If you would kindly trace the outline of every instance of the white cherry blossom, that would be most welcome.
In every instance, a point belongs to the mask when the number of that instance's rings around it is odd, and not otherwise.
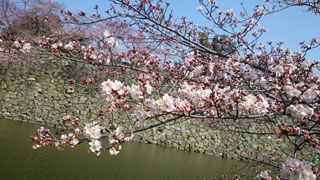
[[[89,148],[91,152],[99,152],[102,147],[102,145],[100,141],[98,140],[94,140],[90,142],[89,141],[90,148]]]
[[[84,132],[83,132],[86,137],[91,140],[93,139],[97,139],[101,137],[102,133],[101,135],[101,130],[104,128],[95,122],[92,123],[86,124],[84,128]]]
[[[111,149],[110,147],[109,153],[110,151],[110,155],[114,156],[118,154],[119,154],[120,151],[116,150],[115,146],[114,148],[113,146]]]

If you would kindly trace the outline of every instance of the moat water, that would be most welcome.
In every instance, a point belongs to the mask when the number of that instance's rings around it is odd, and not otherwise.
[[[4,119],[0,119],[0,180],[58,180],[62,179],[75,180],[89,180],[94,179],[99,180],[101,179],[110,180],[202,180],[205,178],[220,177],[224,174],[232,174],[245,167],[245,163],[233,160],[217,158],[212,156],[180,150],[172,148],[148,144],[133,142],[124,144],[119,156],[111,156],[107,153],[103,153],[98,157],[92,154],[87,153],[88,147],[88,143],[83,143],[72,149],[67,147],[64,151],[59,151],[54,147],[46,147],[34,150],[32,147],[33,143],[30,139],[30,135],[35,135],[36,130],[40,125],[23,122]]]

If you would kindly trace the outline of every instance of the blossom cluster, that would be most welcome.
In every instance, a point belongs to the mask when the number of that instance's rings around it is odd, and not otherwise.
[[[316,176],[317,170],[312,163],[300,161],[300,160],[293,158],[287,160],[286,161],[282,166],[280,172],[280,177],[283,179],[287,179],[292,180],[296,179],[307,180],[316,180]]]
[[[188,100],[194,107],[203,107],[208,99],[210,99],[211,93],[212,95],[212,90],[197,86],[188,84],[189,83],[184,82],[180,88],[179,88],[178,92],[181,97]]]
[[[65,150],[63,149],[67,146],[70,146],[72,148],[79,143],[78,137],[74,134],[72,133],[67,134],[69,135],[63,134],[62,134],[60,138],[61,140],[56,141],[55,143],[55,147],[59,150]]]
[[[120,105],[122,104],[124,100],[124,96],[128,93],[128,89],[119,81],[115,80],[115,81],[108,79],[109,80],[105,81],[101,84],[102,94],[106,102],[107,108],[108,106],[108,111],[111,112],[118,106],[116,105]]]
[[[102,151],[101,152],[102,145],[101,141],[94,139],[93,140],[89,142],[89,146],[90,145],[88,153],[92,153],[92,152],[96,154],[98,156],[100,155]]]
[[[239,107],[240,105],[240,108],[247,112],[251,111],[252,112],[256,114],[261,114],[263,115],[267,113],[268,111],[269,106],[269,102],[261,95],[253,96],[255,95],[250,94],[244,97],[244,101],[240,102]]]
[[[289,133],[296,132],[300,131],[300,128],[295,126],[289,126],[285,123],[280,123],[280,121],[277,125],[279,129],[277,130],[276,130],[275,134],[279,137],[277,138],[281,138],[284,136],[282,135],[287,135]]]
[[[310,118],[314,113],[314,109],[309,106],[305,104],[299,104],[295,105],[290,105],[288,108],[289,111],[293,117],[304,119],[305,118]]]
[[[83,133],[87,138],[87,139],[91,140],[95,140],[99,139],[102,135],[101,131],[104,129],[102,126],[100,126],[97,122],[94,122],[86,124],[84,128],[83,129]]]
[[[75,128],[79,125],[79,118],[78,118],[74,116],[72,116],[66,113],[64,113],[62,119],[60,123],[65,127],[70,128],[68,127]]]
[[[259,173],[255,178],[257,180],[271,180],[272,179],[269,174],[271,172],[266,170],[261,172],[260,171],[260,175]]]
[[[191,107],[191,105],[188,101],[184,100],[182,100],[179,98],[175,98],[169,94],[165,94],[158,99],[157,100],[153,99],[146,99],[143,104],[142,104],[135,106],[134,111],[134,115],[139,121],[141,125],[145,126],[149,124],[147,120],[154,117],[158,115],[176,112],[179,112],[190,111]]]
[[[53,38],[45,37],[46,36],[42,37],[39,41],[39,46],[42,48],[48,49],[52,51],[54,53],[56,53],[61,54],[60,50],[61,50],[62,47],[63,49],[63,43],[57,38]]]
[[[286,160],[284,164],[281,166],[280,173],[280,177],[281,179],[290,180],[316,180],[317,176],[315,175],[318,173],[318,169],[311,163],[303,161],[298,160],[300,159],[291,158]],[[271,171],[261,171],[255,178],[255,179],[260,180],[270,180],[272,179],[270,175],[269,175]]]
[[[75,44],[75,41],[71,42],[72,41],[68,42],[68,43],[64,45],[64,48],[68,50],[73,50],[73,46],[75,46],[72,44]]]
[[[29,137],[32,138],[30,139],[36,142],[36,144],[31,147],[34,149],[35,149],[46,146],[51,144],[52,141],[51,136],[50,130],[43,127],[39,127],[41,128],[38,128],[37,133],[38,136],[33,136]]]
[[[307,85],[310,87],[306,88],[305,87],[305,83],[301,82],[302,83],[295,84],[294,86],[290,85],[287,85],[285,88],[286,93],[291,97],[302,98],[300,99],[307,103],[311,103],[317,98],[320,93],[320,91],[316,88],[318,88],[317,85],[313,84]]]
[[[43,128],[45,127],[40,127],[37,131],[37,136],[31,136],[31,139],[37,143],[33,146],[33,150],[45,146],[49,145],[53,145],[59,150],[64,150],[65,147],[68,146],[72,148],[78,144],[82,141],[87,140],[89,145],[88,153],[94,153],[98,156],[103,152],[101,139],[109,138],[108,139],[110,145],[109,150],[111,155],[116,155],[120,152],[121,148],[121,143],[131,141],[133,140],[134,135],[132,132],[126,133],[122,132],[124,128],[119,127],[108,135],[102,133],[105,128],[101,126],[96,122],[86,123],[83,128],[80,128],[78,122],[79,119],[68,114],[64,114],[62,120],[62,125],[66,128],[72,127],[74,133],[71,132],[67,134],[61,134],[60,138],[58,138],[54,135],[50,133],[49,129]],[[56,136],[60,133],[56,132]]]
[[[314,148],[318,148],[319,146],[319,139],[315,136],[317,135],[310,135],[310,132],[306,130],[301,130],[302,135],[301,138],[304,142],[306,142]]]
[[[81,45],[79,41],[70,41],[64,45],[59,39],[55,38],[45,37],[45,36],[40,39],[39,43],[40,47],[50,50],[53,53],[60,55],[62,55],[64,50],[71,51],[68,53],[71,53],[82,56],[84,60],[88,61],[92,63],[104,63],[108,64],[110,63],[110,59],[108,54],[103,52],[104,51],[97,51],[97,49],[92,45],[85,46]]]
[[[106,39],[106,41],[105,41],[107,45],[109,45],[111,47],[115,47],[119,44],[118,43],[114,38],[115,37],[112,37],[109,31],[105,31],[103,34]]]
[[[123,128],[122,127],[118,127],[113,133],[108,136],[108,140],[110,145],[111,145],[110,150],[109,148],[110,155],[117,155],[120,151],[122,147],[121,148],[121,143],[124,142],[132,141],[134,136],[134,134],[132,133],[126,134],[122,132]]]
[[[31,48],[32,48],[31,44],[26,42],[27,41],[21,40],[18,40],[14,41],[14,42],[12,46],[13,46],[13,47],[21,50],[21,51],[25,53],[26,52],[30,52]]]
[[[20,37],[12,38],[13,42],[9,48],[4,46],[5,45],[1,45],[0,48],[0,53],[12,53],[12,50],[16,50],[20,51],[24,53],[30,53],[30,52],[32,48],[31,43],[28,43],[25,39]],[[0,43],[2,43],[4,42],[0,37]]]
[[[202,109],[206,104],[212,92],[210,89],[204,89],[201,87],[197,87],[193,85],[187,84],[189,83],[184,83],[178,90],[178,97],[174,97],[169,94],[164,94],[158,99],[154,99],[148,98],[141,104],[136,105],[134,109],[134,113],[135,117],[139,120],[142,125],[146,125],[149,123],[146,120],[158,115],[170,113],[180,113],[187,114],[193,109]],[[130,94],[134,96],[140,91],[137,87],[135,92],[131,88]]]

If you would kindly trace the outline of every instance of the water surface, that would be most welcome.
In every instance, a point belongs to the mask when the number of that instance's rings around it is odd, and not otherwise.
[[[89,180],[94,179],[98,180],[102,179],[111,180],[191,180],[218,177],[226,173],[234,172],[238,169],[244,167],[244,163],[232,160],[217,158],[202,154],[184,151],[166,147],[133,142],[124,144],[119,156],[111,156],[107,153],[103,153],[98,157],[92,154],[87,154],[88,144],[84,143],[72,149],[67,147],[64,151],[59,151],[53,147],[46,147],[34,150],[32,148],[33,143],[29,137],[34,134],[39,125],[16,121],[0,119],[0,180],[21,180],[39,180],[43,179],[50,180],[66,179],[71,180]]]

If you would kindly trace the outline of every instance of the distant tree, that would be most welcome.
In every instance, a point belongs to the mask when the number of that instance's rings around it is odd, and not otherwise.
[[[215,35],[210,44],[211,44],[212,51],[213,50],[220,53],[231,54],[235,52],[235,43],[231,42],[233,41],[227,36],[229,35]]]
[[[201,32],[200,35],[199,39],[199,43],[209,48],[210,48],[211,44],[209,41],[208,34],[206,33]]]
[[[8,27],[3,30],[3,35],[6,36],[11,36],[28,37],[26,38],[30,39],[33,37],[45,36],[49,36],[53,34],[54,33],[54,29],[62,28],[61,20],[60,19],[58,15],[52,13],[45,16],[40,15],[33,11],[29,11],[20,16],[17,16],[8,26]]]
[[[199,39],[199,44],[200,44],[216,52],[223,54],[231,54],[235,53],[236,49],[235,44],[236,43],[232,42],[232,38],[231,40],[228,35],[215,35],[215,36],[210,38],[208,34],[204,32],[200,32]]]
[[[49,37],[57,37],[65,43],[67,43],[70,41],[80,41],[84,44],[88,44],[88,39],[85,32],[86,28],[73,25],[67,26],[62,22],[61,11],[63,11],[65,7],[61,4],[50,0],[21,0],[17,1],[9,0],[0,0],[0,30],[1,36],[8,40],[13,39],[9,37],[23,37],[29,41],[38,42],[40,37],[44,36]]]
[[[14,3],[10,0],[0,0],[0,30],[8,26],[12,20],[14,18],[17,11],[17,7],[15,3]]]

